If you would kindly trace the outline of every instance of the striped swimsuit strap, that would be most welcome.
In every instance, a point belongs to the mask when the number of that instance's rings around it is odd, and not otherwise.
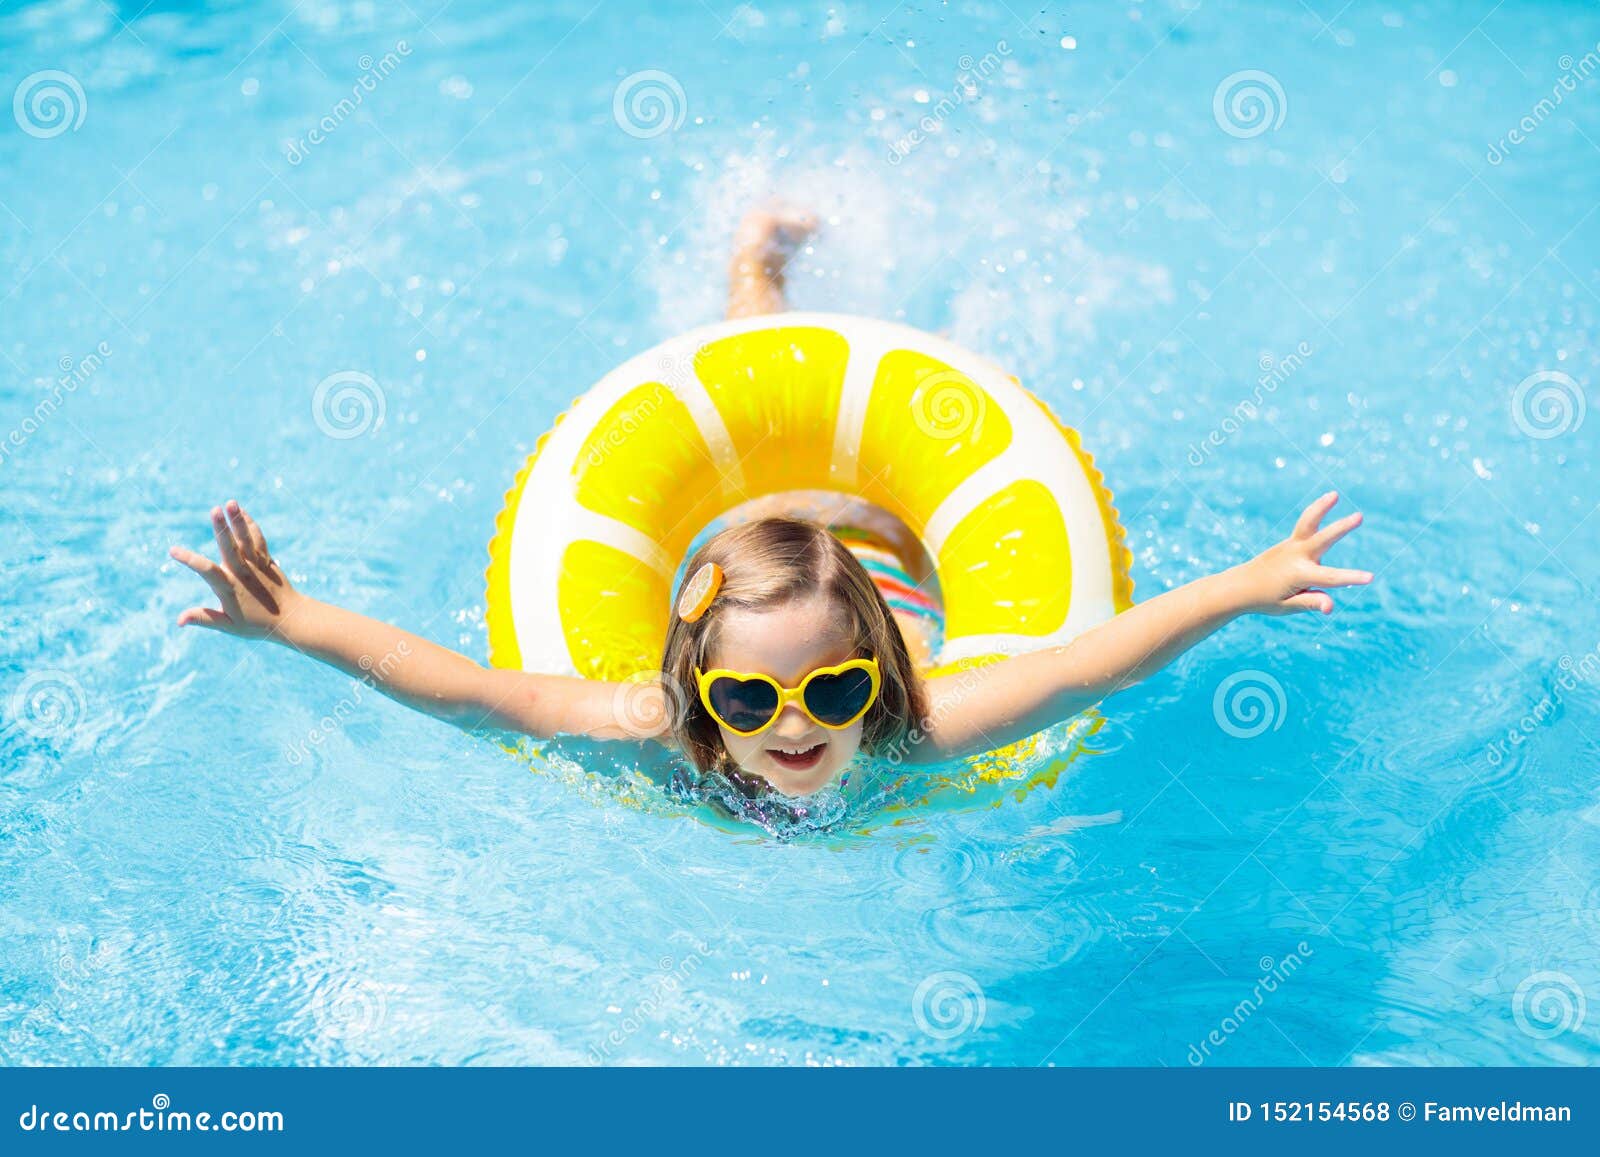
[[[859,561],[890,608],[920,617],[942,620],[942,608],[920,588],[905,569],[899,557],[875,536],[859,528],[844,526],[834,526],[829,529]]]

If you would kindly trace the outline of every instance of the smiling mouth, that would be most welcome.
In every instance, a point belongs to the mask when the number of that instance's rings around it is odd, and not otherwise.
[[[808,748],[768,748],[768,755],[782,767],[789,770],[808,770],[820,763],[826,748],[826,743],[822,742]]]

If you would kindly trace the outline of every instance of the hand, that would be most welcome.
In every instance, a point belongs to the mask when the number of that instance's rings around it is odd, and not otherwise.
[[[1338,500],[1338,492],[1329,492],[1305,508],[1290,537],[1237,568],[1249,612],[1283,615],[1309,611],[1331,614],[1334,603],[1330,595],[1321,589],[1365,585],[1375,577],[1368,571],[1323,566],[1320,561],[1327,550],[1362,523],[1362,513],[1353,513],[1319,530],[1322,520]]]
[[[230,500],[225,508],[213,508],[211,518],[222,565],[181,546],[170,547],[169,556],[201,575],[220,601],[221,609],[195,606],[179,614],[176,625],[205,627],[244,638],[263,638],[280,630],[290,611],[303,596],[293,589],[284,573],[271,556],[260,528],[236,501]]]

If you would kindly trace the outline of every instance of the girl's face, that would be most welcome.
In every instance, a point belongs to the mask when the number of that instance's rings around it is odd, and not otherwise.
[[[825,598],[815,597],[760,611],[733,611],[719,624],[717,645],[709,656],[709,667],[769,675],[785,687],[794,687],[815,668],[836,665],[857,656],[854,635],[841,615]],[[794,703],[788,703],[768,730],[744,737],[718,724],[723,744],[733,762],[745,772],[763,778],[786,796],[808,795],[828,785],[852,761],[861,744],[862,721],[836,732],[817,725]]]

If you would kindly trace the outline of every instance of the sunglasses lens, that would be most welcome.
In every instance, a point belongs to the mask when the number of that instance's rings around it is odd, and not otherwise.
[[[715,713],[725,725],[735,731],[748,732],[756,731],[770,723],[776,714],[778,705],[778,693],[772,685],[762,680],[741,680],[723,676],[712,681],[708,690],[708,697]]]
[[[873,698],[872,679],[866,670],[852,669],[841,673],[814,676],[806,686],[805,695],[806,706],[819,721],[830,726],[842,726],[864,711]]]

